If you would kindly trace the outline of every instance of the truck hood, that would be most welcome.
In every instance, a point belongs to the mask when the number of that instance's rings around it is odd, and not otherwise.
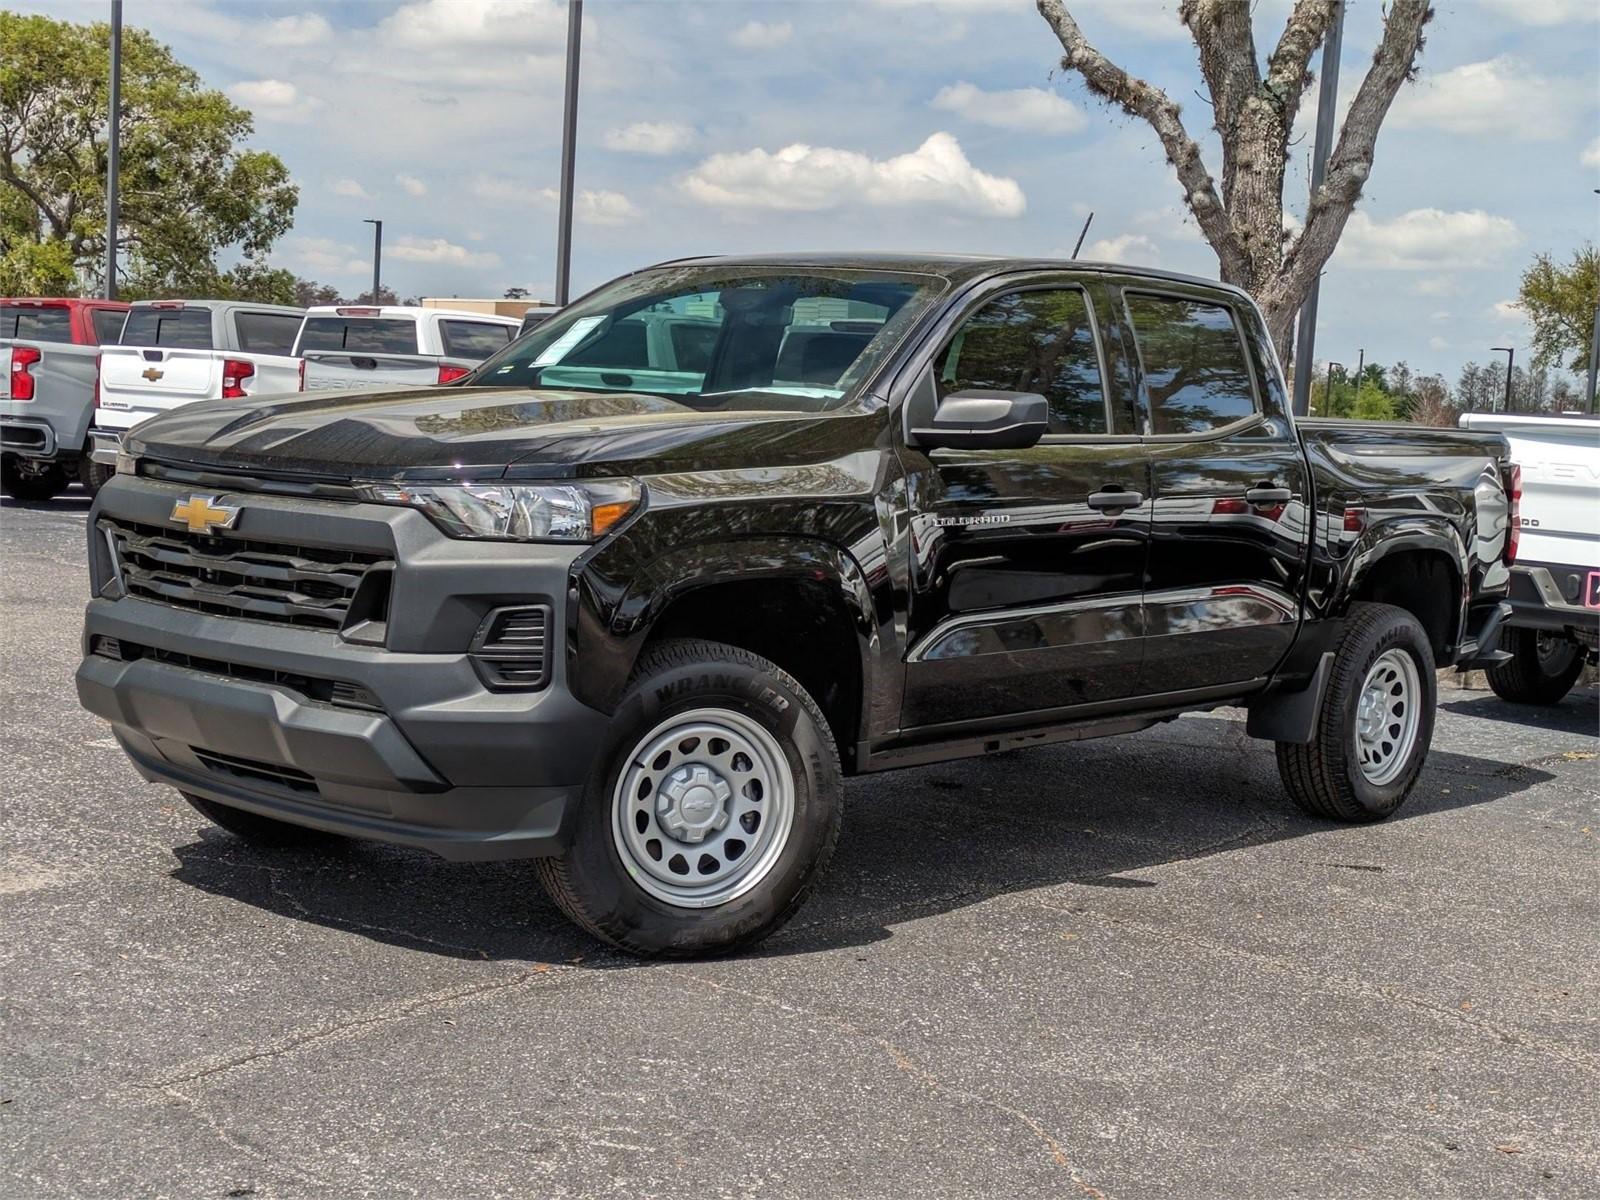
[[[214,401],[188,405],[139,425],[128,441],[131,452],[175,463],[342,479],[434,478],[448,476],[551,478],[716,469],[813,461],[837,453],[859,437],[855,421],[866,414],[860,407],[827,416],[788,412],[702,412],[675,401],[648,394],[483,388],[425,388],[384,391],[363,390],[291,395],[248,402]]]

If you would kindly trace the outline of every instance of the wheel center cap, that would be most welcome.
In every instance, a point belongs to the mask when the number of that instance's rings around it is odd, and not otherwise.
[[[1369,738],[1376,736],[1383,723],[1384,709],[1382,695],[1369,691],[1361,699],[1358,711],[1358,719],[1362,736]]]
[[[703,764],[691,763],[678,768],[663,781],[658,792],[657,817],[663,829],[671,836],[685,842],[700,843],[711,833],[726,827],[730,818],[725,804],[732,794],[731,786],[713,769]]]

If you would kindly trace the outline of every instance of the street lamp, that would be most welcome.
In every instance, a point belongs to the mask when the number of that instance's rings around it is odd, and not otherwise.
[[[380,303],[381,251],[383,221],[379,219],[364,219],[363,223],[373,224],[375,228],[374,235],[372,300],[374,304]]]
[[[1338,367],[1342,374],[1345,369],[1344,364],[1330,360],[1327,364],[1323,406],[1325,410],[1324,416],[1332,414],[1332,380],[1334,368]]]
[[[1512,374],[1514,362],[1514,347],[1491,347],[1492,352],[1504,352],[1508,354],[1508,358],[1504,396],[1504,411],[1508,413],[1511,411],[1512,383]]]
[[[582,0],[569,0],[564,97],[556,259],[556,306],[565,306],[569,300],[572,217],[573,213],[577,107],[579,96],[580,41],[582,19]]]

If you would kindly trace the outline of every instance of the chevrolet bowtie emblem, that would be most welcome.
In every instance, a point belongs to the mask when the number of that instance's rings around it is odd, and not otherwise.
[[[175,503],[169,519],[173,523],[186,525],[190,532],[200,534],[208,533],[217,528],[232,529],[241,508],[219,504],[217,497],[196,494],[183,501]]]
[[[141,373],[143,378],[151,382],[157,381],[164,377],[164,371],[153,367],[149,367]]]

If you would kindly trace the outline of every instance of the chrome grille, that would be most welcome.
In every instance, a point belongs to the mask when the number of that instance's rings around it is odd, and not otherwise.
[[[202,612],[331,630],[339,630],[365,574],[374,565],[388,561],[382,555],[344,549],[292,545],[230,536],[205,535],[107,518],[101,522],[114,552],[128,594]]]

